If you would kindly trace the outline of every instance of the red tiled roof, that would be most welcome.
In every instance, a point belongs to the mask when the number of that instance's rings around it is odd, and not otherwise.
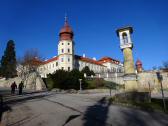
[[[115,64],[119,64],[120,62],[120,61],[113,59],[109,57],[105,57],[101,58],[98,62],[102,64],[107,62],[111,62]]]
[[[86,62],[98,65],[105,66],[103,65],[97,61],[86,57],[78,56],[80,55],[75,55],[75,58],[80,60]]]
[[[53,61],[58,60],[58,56],[54,57],[43,62],[43,64],[46,64]]]

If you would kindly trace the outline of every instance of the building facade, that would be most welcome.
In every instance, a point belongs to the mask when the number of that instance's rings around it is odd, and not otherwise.
[[[58,53],[58,56],[54,56],[53,58],[46,60],[42,63],[38,69],[39,73],[40,73],[41,77],[47,77],[47,74],[54,73],[56,70],[61,69],[68,71],[70,71],[74,69],[77,69],[81,71],[84,67],[88,66],[91,69],[89,70],[93,70],[95,74],[100,76],[100,74],[109,72],[114,73],[118,72],[122,73],[124,71],[123,64],[118,60],[108,57],[104,57],[99,60],[96,60],[96,58],[89,58],[84,55],[83,56],[75,55],[74,51],[74,34],[72,29],[68,23],[67,18],[65,18],[65,22],[59,33]]]

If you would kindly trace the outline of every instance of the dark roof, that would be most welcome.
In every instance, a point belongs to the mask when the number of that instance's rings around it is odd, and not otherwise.
[[[129,33],[133,33],[133,28],[130,26],[127,26],[119,28],[116,30],[117,36],[119,36],[119,32],[123,31],[128,30],[131,32]]]

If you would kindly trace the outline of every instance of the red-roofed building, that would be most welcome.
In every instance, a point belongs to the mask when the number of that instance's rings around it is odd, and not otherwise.
[[[75,68],[76,69],[82,70],[85,66],[87,66],[96,73],[115,72],[123,72],[123,66],[119,61],[109,57],[104,57],[99,60],[97,60],[94,58],[90,58],[83,56],[75,55],[74,52],[74,43],[73,39],[74,35],[73,31],[68,22],[67,17],[65,17],[65,21],[64,25],[61,29],[59,35],[58,52],[58,56],[56,56],[50,59],[44,61],[40,67],[38,69],[42,77],[46,77],[48,75],[46,74],[52,73],[57,70],[59,69],[63,69],[69,71]]]

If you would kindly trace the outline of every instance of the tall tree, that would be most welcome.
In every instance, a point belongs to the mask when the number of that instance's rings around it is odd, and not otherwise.
[[[17,75],[16,66],[16,57],[15,48],[15,44],[13,40],[9,40],[7,44],[7,46],[4,52],[4,55],[2,56],[1,63],[1,72],[2,76],[6,78],[6,79],[14,77]]]
[[[84,74],[84,73],[88,76],[95,75],[94,71],[90,70],[91,69],[87,66],[85,66],[82,70],[81,72]]]

